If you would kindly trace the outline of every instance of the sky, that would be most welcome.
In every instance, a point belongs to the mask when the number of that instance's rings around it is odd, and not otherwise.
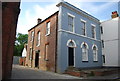
[[[32,2],[34,1],[25,1],[21,0],[20,9],[21,9],[18,20],[17,29],[17,33],[28,34],[28,30],[33,27],[37,24],[37,19],[40,18],[43,20],[51,15],[59,9],[56,5],[58,4],[60,0],[51,0],[47,1],[45,0],[41,1],[43,0],[36,1]],[[74,0],[75,1],[71,0],[64,0],[66,1],[80,9],[86,12],[95,17],[101,21],[103,21],[111,19],[111,12],[116,11],[118,11],[118,4],[117,2],[119,1],[115,1],[109,0],[109,2],[107,1],[100,1],[100,0],[89,2],[91,1],[87,1],[83,0],[85,1],[76,0],[78,1]]]

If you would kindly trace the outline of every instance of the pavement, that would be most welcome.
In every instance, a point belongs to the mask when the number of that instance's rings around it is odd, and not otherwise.
[[[79,79],[79,81],[82,81],[84,79],[86,81],[100,80],[98,81],[103,80],[111,80],[120,81],[120,78],[118,76],[120,75],[116,74],[112,74],[107,76],[97,76],[83,77],[79,77],[73,76],[66,74],[60,74],[52,72],[47,71],[43,71],[39,69],[36,69],[24,66],[18,65],[13,65],[12,72],[11,80],[12,79]]]
[[[38,70],[40,69],[35,69],[24,66],[18,65],[13,65],[12,72],[11,80],[12,79],[83,79],[78,77],[77,77],[65,74],[60,74],[52,72],[44,71]]]

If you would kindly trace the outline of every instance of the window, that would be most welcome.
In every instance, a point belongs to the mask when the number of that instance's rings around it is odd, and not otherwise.
[[[92,38],[96,38],[96,30],[95,26],[92,25],[92,29],[91,27],[92,31]]]
[[[102,55],[103,63],[105,63],[105,55]]]
[[[34,32],[32,30],[31,35],[31,41],[33,41],[34,37]]]
[[[48,22],[46,28],[46,35],[49,35],[50,33],[50,22]]]
[[[83,21],[81,21],[82,25],[82,35],[86,36],[84,35],[86,35],[86,31],[85,22]]]
[[[48,46],[50,45],[45,45],[45,58],[44,58],[47,62],[48,58]]]
[[[73,22],[74,18],[72,16],[68,15],[68,23],[69,31],[74,32],[74,26]]]
[[[101,34],[103,34],[103,27],[101,25],[100,29],[101,27]]]
[[[67,41],[67,46],[70,47],[76,47],[76,44],[74,40],[70,39]]]
[[[98,61],[98,55],[97,50],[98,50],[96,45],[94,45],[92,49],[93,49],[93,61]]]
[[[82,61],[88,61],[88,47],[85,42],[82,46]]]
[[[37,46],[41,45],[40,44],[40,30],[37,34]]]
[[[104,49],[104,40],[102,40],[102,46]]]
[[[30,48],[29,55],[29,60],[32,60],[32,48]]]

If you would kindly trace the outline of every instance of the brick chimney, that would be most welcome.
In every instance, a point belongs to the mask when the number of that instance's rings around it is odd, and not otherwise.
[[[114,11],[114,13],[113,11],[111,17],[114,18],[118,17],[119,16],[117,12],[118,11]]]
[[[39,18],[37,20],[38,23],[36,24],[38,24],[43,20]]]

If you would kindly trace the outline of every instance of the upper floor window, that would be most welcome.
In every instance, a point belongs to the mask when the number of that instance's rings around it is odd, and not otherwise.
[[[101,34],[103,34],[103,28],[104,27],[100,26],[101,30]]]
[[[49,35],[50,33],[50,22],[48,22],[46,28],[46,35]]]
[[[85,43],[84,43],[81,45],[82,49],[82,61],[88,61],[88,45]]]
[[[33,41],[34,37],[34,32],[32,30],[31,35],[31,41]]]
[[[91,27],[92,31],[92,38],[96,38],[96,28],[93,24]]]
[[[82,31],[82,35],[86,36],[86,21],[82,20],[81,19]]]
[[[40,44],[40,30],[37,34],[37,46],[41,45]]]
[[[96,45],[93,45],[92,50],[93,48],[93,61],[98,61],[98,51],[97,53],[98,49]]]
[[[68,23],[69,31],[74,32],[74,17],[73,17],[69,15],[68,16]]]

